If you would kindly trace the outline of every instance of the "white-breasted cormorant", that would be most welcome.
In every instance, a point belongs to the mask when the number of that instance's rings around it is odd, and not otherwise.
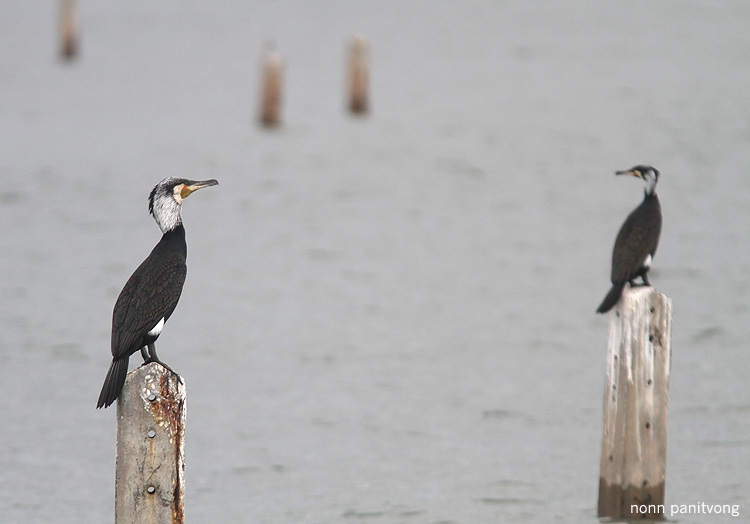
[[[97,408],[108,407],[118,398],[124,384],[128,369],[129,356],[140,350],[145,363],[158,362],[171,371],[157,356],[154,344],[178,303],[186,276],[187,268],[186,264],[187,248],[181,214],[181,202],[193,192],[205,187],[217,185],[217,180],[198,181],[169,177],[157,184],[149,195],[149,210],[163,233],[162,238],[149,255],[133,273],[122,290],[114,306],[111,339],[111,350],[113,358],[97,403]]]
[[[629,215],[621,227],[616,239],[613,251],[611,277],[612,287],[597,310],[597,313],[606,313],[619,301],[625,284],[635,285],[634,280],[640,276],[644,285],[650,286],[647,274],[658,245],[662,226],[662,213],[660,203],[655,190],[659,177],[659,170],[647,165],[639,165],[625,171],[617,171],[616,175],[629,175],[643,179],[647,185],[643,202]]]

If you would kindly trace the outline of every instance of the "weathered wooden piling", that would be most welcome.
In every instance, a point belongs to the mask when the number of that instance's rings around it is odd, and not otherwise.
[[[349,46],[348,69],[348,107],[351,112],[357,114],[362,114],[368,112],[369,108],[369,48],[367,40],[364,37],[358,36],[353,38]]]
[[[186,391],[181,379],[157,363],[150,363],[131,371],[128,375],[117,405],[117,446],[115,508],[115,524],[184,524],[183,504],[184,490],[184,436],[186,416]]]
[[[60,7],[59,29],[60,47],[60,55],[63,59],[70,60],[74,58],[78,53],[79,41],[79,30],[78,21],[75,4],[75,0],[60,0]]]
[[[651,287],[626,288],[620,301],[608,314],[609,328],[606,381],[604,397],[604,418],[599,481],[598,517],[663,519],[666,467],[667,433],[671,347],[672,307],[671,299]]]
[[[262,69],[260,121],[263,125],[268,127],[275,126],[281,123],[282,90],[283,90],[283,65],[281,57],[276,51],[270,51],[266,53]]]

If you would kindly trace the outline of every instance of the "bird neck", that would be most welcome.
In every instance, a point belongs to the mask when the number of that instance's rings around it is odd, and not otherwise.
[[[651,196],[655,194],[655,191],[658,180],[658,174],[654,173],[653,170],[646,172],[644,178],[646,185],[645,193],[647,196]]]
[[[181,253],[186,259],[187,255],[187,247],[185,237],[185,228],[181,223],[174,228],[164,233],[159,244],[163,249],[170,249]]]
[[[181,206],[171,197],[158,199],[154,204],[152,214],[159,227],[164,234],[174,229],[182,224],[181,213]]]

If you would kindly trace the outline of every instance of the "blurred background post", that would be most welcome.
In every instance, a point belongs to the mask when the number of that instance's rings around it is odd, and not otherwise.
[[[350,40],[348,55],[348,105],[349,111],[355,114],[363,114],[368,112],[370,103],[369,98],[369,77],[370,73],[369,68],[369,45],[366,39],[362,36],[356,36]]]

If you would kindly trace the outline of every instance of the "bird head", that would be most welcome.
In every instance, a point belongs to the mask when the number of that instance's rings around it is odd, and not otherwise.
[[[180,211],[183,200],[191,194],[201,188],[218,185],[217,181],[213,179],[202,181],[195,181],[182,178],[168,177],[159,182],[152,190],[149,197],[149,210],[164,234],[182,223]]]
[[[655,168],[648,165],[638,165],[628,170],[618,171],[617,170],[616,175],[628,175],[643,179],[647,183],[647,188],[646,192],[649,194],[653,194],[659,178],[660,172]]]

